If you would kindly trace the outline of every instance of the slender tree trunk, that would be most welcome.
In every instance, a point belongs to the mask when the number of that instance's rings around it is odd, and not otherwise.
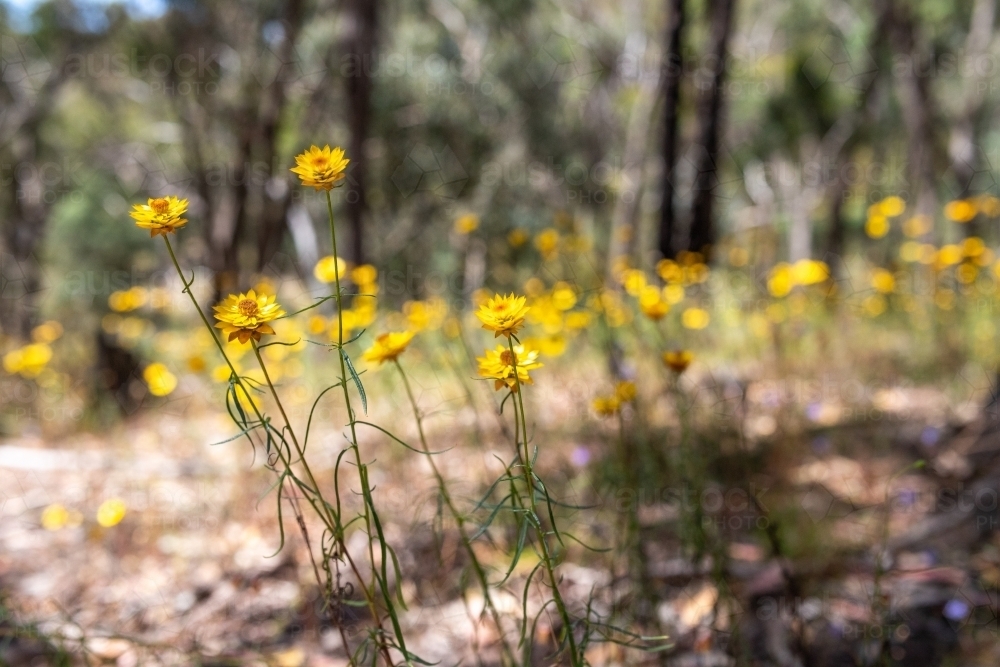
[[[664,109],[664,127],[662,148],[663,162],[663,176],[661,213],[659,233],[659,251],[666,259],[675,257],[677,249],[675,245],[674,174],[677,159],[679,120],[680,90],[683,70],[682,42],[685,24],[685,13],[684,0],[668,0],[668,17],[667,39],[663,67]]]
[[[931,56],[921,51],[919,43],[918,27],[907,4],[896,0],[892,0],[890,4],[892,17],[890,25],[890,43],[895,54],[904,57],[909,66],[898,68],[896,81],[903,121],[908,137],[908,154],[910,189],[914,193],[918,212],[934,220],[937,210],[935,166],[936,148],[933,127],[933,105],[929,88],[929,78],[918,73],[917,68]]]
[[[702,100],[699,114],[701,121],[700,138],[701,154],[698,158],[698,165],[691,214],[691,226],[688,246],[690,250],[700,252],[708,259],[716,237],[714,218],[714,205],[715,189],[718,182],[718,161],[722,130],[722,111],[726,73],[726,58],[732,30],[735,8],[735,0],[715,0],[711,4],[710,54],[715,64],[711,86]]]
[[[352,235],[351,241],[352,259],[357,263],[365,262],[364,241],[364,219],[367,213],[368,160],[365,151],[365,143],[369,133],[372,106],[371,101],[373,86],[372,74],[375,68],[375,56],[378,10],[378,0],[350,0],[350,15],[352,19],[352,31],[347,40],[347,55],[353,65],[346,81],[348,101],[348,120],[350,132],[350,140],[348,157],[352,162],[350,173],[349,188],[346,193],[346,212]]]

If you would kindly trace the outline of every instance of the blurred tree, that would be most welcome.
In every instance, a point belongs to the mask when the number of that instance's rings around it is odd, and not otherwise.
[[[365,263],[364,242],[365,218],[367,214],[368,160],[366,152],[366,145],[371,125],[372,107],[373,73],[377,67],[376,39],[378,20],[378,0],[348,0],[346,12],[348,31],[345,50],[349,63],[349,69],[345,72],[350,140],[348,156],[352,162],[349,174],[350,186],[346,201],[347,216],[351,229],[351,258],[357,263]]]
[[[662,142],[663,171],[662,186],[662,197],[659,234],[659,251],[666,258],[675,258],[677,250],[675,244],[674,175],[677,159],[681,81],[684,69],[682,51],[685,22],[684,0],[667,0],[668,18],[665,49],[662,67],[662,82],[664,94],[664,126]]]
[[[701,252],[708,258],[717,235],[715,221],[714,199],[718,182],[718,161],[722,130],[722,108],[726,83],[728,47],[734,22],[735,0],[714,0],[709,4],[710,22],[710,40],[708,55],[713,65],[713,75],[711,83],[701,101],[698,112],[700,123],[698,146],[700,153],[697,159],[694,193],[691,211],[689,250]]]

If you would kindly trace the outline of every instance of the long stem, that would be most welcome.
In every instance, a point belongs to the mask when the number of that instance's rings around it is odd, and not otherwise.
[[[356,430],[356,422],[347,382],[347,371],[344,350],[343,308],[339,261],[334,213],[330,191],[325,191],[334,261],[335,297],[338,319],[338,329],[337,350],[340,368],[340,382],[348,415],[351,437],[351,447],[354,453],[363,495],[363,516],[368,537],[368,549],[371,568],[370,586],[373,593],[376,585],[375,557],[372,533],[372,520],[371,513],[375,508],[369,508],[367,499],[373,498],[364,466],[361,459]],[[397,637],[401,649],[406,653],[405,640],[401,635]],[[375,620],[381,626],[378,615],[374,615]],[[392,604],[386,593],[387,604]],[[407,656],[407,665],[410,661]]]
[[[460,536],[483,592],[485,606],[490,612],[496,626],[504,654],[511,664],[515,663],[514,655],[505,637],[499,614],[489,591],[490,587],[487,576],[473,549],[465,527],[465,519],[456,507],[447,488],[446,483],[435,462],[429,448],[423,428],[423,418],[418,406],[407,376],[397,358],[394,363],[400,374],[408,398],[412,408],[417,427],[422,449],[430,465],[440,493],[453,519],[456,523]]]
[[[570,616],[561,595],[545,532],[541,526],[541,519],[537,510],[533,481],[534,475],[528,440],[522,388],[517,368],[517,360],[512,336],[508,336],[508,345],[511,356],[511,363],[516,384],[517,404],[520,415],[520,423],[524,448],[523,464],[528,487],[528,495],[531,518],[535,523],[542,552],[542,560],[549,578],[554,600],[564,625],[564,630],[569,644],[571,661],[574,667],[583,667],[584,662],[577,648]]]

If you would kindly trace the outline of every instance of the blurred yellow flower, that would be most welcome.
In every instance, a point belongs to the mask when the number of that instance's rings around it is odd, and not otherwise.
[[[630,381],[619,381],[615,387],[615,396],[618,401],[624,403],[633,401],[637,395],[636,385]]]
[[[485,356],[477,358],[479,366],[479,372],[482,377],[494,380],[495,389],[499,390],[505,386],[512,391],[517,392],[518,381],[522,384],[533,384],[529,371],[542,367],[543,363],[537,362],[538,354],[536,350],[527,351],[525,346],[514,346],[514,354],[506,347],[499,345],[493,350],[485,350]],[[516,378],[514,373],[515,364],[517,369]]]
[[[791,278],[797,284],[805,286],[821,283],[828,279],[829,275],[829,268],[827,264],[821,261],[808,259],[802,259],[795,262],[791,270]]]
[[[914,215],[906,220],[903,224],[903,231],[906,236],[912,238],[916,238],[928,233],[931,229],[931,222],[929,218],[923,215]]]
[[[477,215],[469,213],[458,217],[454,222],[454,230],[457,234],[464,235],[468,235],[477,229],[479,225],[479,218]]]
[[[97,522],[103,527],[107,528],[112,527],[120,523],[126,514],[127,509],[126,504],[121,498],[112,498],[106,500],[99,506],[96,516]]]
[[[616,414],[620,407],[620,401],[614,396],[607,396],[605,397],[598,397],[593,400],[592,405],[595,412],[600,416],[612,416]]]
[[[560,236],[557,230],[553,228],[548,228],[537,235],[534,242],[536,248],[545,259],[550,259],[557,254]]]
[[[728,257],[730,265],[737,268],[744,266],[749,262],[749,253],[746,248],[737,246],[729,249]]]
[[[767,284],[768,290],[772,296],[779,298],[786,296],[790,293],[794,285],[792,277],[792,266],[783,262],[774,266],[769,273]]]
[[[870,317],[876,317],[884,312],[887,307],[886,299],[880,294],[867,296],[862,303],[862,307],[866,315]]]
[[[214,307],[215,317],[219,321],[215,327],[222,329],[229,342],[238,339],[243,345],[251,339],[258,342],[262,335],[273,335],[275,330],[267,323],[285,315],[285,311],[276,302],[274,296],[258,295],[251,289],[246,294],[230,295],[219,305]]]
[[[645,316],[654,321],[662,319],[670,310],[670,305],[661,298],[661,292],[656,286],[648,285],[643,289],[639,295],[639,303],[640,309]]]
[[[324,257],[318,261],[314,268],[314,275],[319,282],[328,283],[333,283],[338,278],[342,279],[345,275],[347,271],[347,264],[345,260],[332,255]]]
[[[590,313],[586,311],[575,311],[566,314],[565,323],[567,328],[570,329],[577,330],[587,328],[590,324],[592,317]]]
[[[887,217],[895,217],[903,213],[906,205],[903,199],[897,196],[890,196],[885,198],[878,203],[878,208],[881,214]]]
[[[915,241],[906,241],[900,246],[899,253],[900,259],[909,263],[917,262],[921,255],[921,244]]]
[[[657,273],[664,282],[671,283],[678,283],[683,281],[683,269],[675,262],[669,259],[662,259],[657,263],[656,268]]]
[[[173,392],[177,385],[177,379],[169,370],[165,365],[159,362],[155,362],[148,365],[143,371],[143,378],[147,385],[151,394],[158,397],[166,396]]]
[[[378,275],[377,269],[372,264],[364,264],[356,267],[351,271],[351,281],[356,285],[369,285],[376,282]]]
[[[944,209],[945,216],[949,219],[957,223],[966,223],[972,220],[977,214],[977,209],[973,202],[966,200],[956,200],[948,203]]]
[[[47,345],[42,343],[34,343],[11,351],[3,356],[3,367],[9,374],[18,374],[25,378],[34,378],[41,374],[53,356],[51,348]]]
[[[414,336],[413,332],[405,331],[403,332],[390,332],[379,335],[369,349],[363,353],[363,359],[372,363],[382,364],[387,361],[394,361],[404,352]]]
[[[689,366],[693,359],[693,353],[687,350],[673,350],[662,353],[662,359],[663,363],[677,374],[682,374]]]
[[[109,295],[108,302],[109,308],[116,312],[128,312],[139,308],[145,305],[148,299],[148,291],[139,285],[126,290],[122,290],[116,291]]]
[[[70,515],[69,511],[61,504],[55,503],[47,506],[43,511],[40,519],[42,527],[50,531],[56,531],[61,529],[69,523]]]
[[[35,327],[31,333],[32,340],[37,343],[49,344],[53,342],[61,337],[63,333],[63,327],[59,322],[54,320],[45,322]]]
[[[572,309],[577,304],[577,297],[575,291],[568,283],[560,281],[553,287],[552,294],[552,305],[559,310],[564,311]]]
[[[956,244],[949,244],[940,248],[938,252],[938,261],[943,265],[948,266],[958,264],[963,259],[963,254],[962,247]]]
[[[868,236],[874,239],[878,239],[883,237],[889,232],[889,222],[886,216],[881,213],[873,213],[868,216],[865,225],[865,231]]]
[[[188,205],[188,199],[180,199],[174,196],[169,196],[164,198],[149,198],[147,204],[135,204],[129,216],[135,220],[136,226],[143,229],[149,229],[151,237],[171,233],[184,226],[188,221],[182,217],[186,212]]]
[[[978,198],[976,203],[979,211],[988,217],[995,218],[1000,216],[1000,198],[989,195],[983,195]]]
[[[682,314],[682,325],[686,328],[696,330],[704,329],[710,323],[710,314],[705,310],[697,307],[693,307],[685,310]]]
[[[889,271],[883,268],[875,268],[871,274],[871,284],[874,289],[883,294],[891,293],[895,288],[896,283],[894,275]]]
[[[296,166],[289,170],[298,175],[303,185],[320,190],[330,191],[334,187],[346,176],[345,170],[350,160],[344,157],[344,150],[339,147],[332,149],[327,145],[321,149],[314,145],[295,158]]]
[[[978,256],[986,250],[985,242],[981,238],[973,236],[965,239],[962,243],[962,248],[963,254],[967,257],[973,258]]]
[[[685,288],[679,284],[667,284],[662,290],[663,300],[669,305],[675,305],[683,301],[685,297]]]
[[[519,329],[523,325],[524,319],[530,308],[525,305],[526,299],[522,296],[516,296],[512,293],[506,296],[497,294],[481,307],[476,313],[477,317],[483,324],[483,328],[495,332],[495,337],[516,335]]]
[[[631,269],[624,271],[621,277],[621,282],[626,292],[633,296],[638,296],[647,284],[646,277],[643,271],[638,269]]]
[[[512,247],[517,248],[523,246],[527,241],[529,237],[526,231],[520,228],[516,228],[508,233],[507,238],[508,242]]]

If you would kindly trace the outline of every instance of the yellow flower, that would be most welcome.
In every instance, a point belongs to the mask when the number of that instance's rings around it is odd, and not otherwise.
[[[557,255],[560,238],[558,231],[552,228],[549,228],[544,230],[535,237],[535,246],[543,257],[545,259],[551,259]]]
[[[52,350],[48,345],[41,343],[33,343],[7,353],[3,358],[3,367],[8,373],[20,375],[25,378],[33,378],[41,374],[52,357]]]
[[[598,397],[593,400],[592,406],[595,412],[600,416],[612,416],[616,414],[620,407],[620,401],[614,396],[608,396],[606,397]]]
[[[188,221],[182,217],[186,212],[188,205],[188,199],[180,199],[174,196],[169,196],[164,198],[150,198],[146,205],[138,204],[134,205],[130,215],[135,221],[137,227],[150,230],[150,236],[165,235],[183,227]]]
[[[944,208],[944,212],[947,218],[958,223],[967,223],[975,217],[978,211],[975,205],[971,202],[967,200],[957,200],[948,203]]]
[[[273,296],[258,295],[251,289],[246,294],[230,295],[219,305],[214,307],[216,319],[220,321],[214,326],[221,329],[229,341],[237,339],[244,344],[252,339],[258,342],[263,334],[274,334],[273,328],[267,323],[285,315],[285,311],[276,302]]]
[[[112,527],[121,522],[125,515],[127,510],[125,502],[121,499],[117,498],[111,498],[103,502],[98,508],[96,518],[98,523],[103,527],[107,528]]]
[[[154,396],[161,397],[169,395],[177,387],[177,379],[164,364],[156,362],[147,366],[143,372],[143,377],[150,391]]]
[[[370,286],[377,280],[378,272],[376,268],[369,264],[363,264],[354,268],[351,272],[351,280],[357,285],[362,286]],[[343,260],[339,260],[341,265],[344,263]]]
[[[708,312],[703,309],[693,307],[685,310],[682,314],[682,324],[685,328],[698,330],[706,327],[710,321],[710,316]]]
[[[615,398],[622,403],[631,402],[636,398],[637,392],[635,384],[630,381],[621,381],[616,384],[615,391]]]
[[[661,299],[661,292],[656,286],[648,285],[639,293],[639,306],[644,315],[652,320],[657,321],[661,319],[667,314],[670,309],[670,305]]]
[[[344,150],[339,147],[332,149],[327,145],[321,149],[314,145],[295,158],[296,166],[289,170],[299,176],[303,184],[316,189],[329,191],[345,178],[345,170],[350,160],[344,157]]]
[[[519,329],[523,324],[526,313],[531,309],[525,305],[527,299],[522,296],[515,296],[513,293],[507,296],[497,294],[480,307],[476,314],[479,319],[483,324],[482,328],[496,332],[494,337],[516,335]]]
[[[675,350],[664,352],[662,356],[663,363],[672,370],[678,374],[683,373],[689,366],[693,359],[693,354],[687,350]]]
[[[381,364],[387,361],[395,361],[402,352],[404,352],[415,333],[408,331],[402,332],[391,332],[382,334],[376,338],[371,348],[363,353],[363,359],[369,362]]]
[[[347,262],[341,258],[332,255],[324,257],[318,261],[314,268],[314,275],[319,282],[332,283],[338,278],[343,278],[347,270]]]
[[[63,333],[63,327],[59,322],[54,320],[45,322],[35,327],[31,333],[31,337],[35,342],[44,344],[53,342],[61,337]]]
[[[466,214],[457,218],[454,223],[454,231],[461,235],[467,235],[476,230],[479,225],[479,218],[474,214]]]
[[[883,294],[887,294],[893,292],[896,286],[895,278],[893,273],[883,268],[877,268],[872,271],[871,278],[871,284],[874,289]]]
[[[538,362],[538,352],[534,350],[526,351],[525,346],[515,346],[513,356],[509,348],[499,344],[494,350],[486,350],[484,357],[477,358],[480,376],[495,380],[495,389],[499,390],[506,385],[511,391],[517,392],[518,381],[522,384],[533,384],[532,380],[529,375],[529,371],[542,367],[542,363]],[[515,364],[517,371],[516,378],[514,372]]]
[[[872,212],[868,217],[866,221],[865,228],[866,234],[871,238],[876,239],[884,237],[889,232],[889,222],[885,215],[878,212]]]
[[[69,523],[70,517],[70,512],[62,505],[57,503],[46,506],[41,515],[41,524],[46,530],[55,531],[64,527]]]
[[[520,228],[516,228],[509,232],[507,238],[509,244],[515,248],[519,247],[525,244],[528,239],[528,235],[526,231]]]

